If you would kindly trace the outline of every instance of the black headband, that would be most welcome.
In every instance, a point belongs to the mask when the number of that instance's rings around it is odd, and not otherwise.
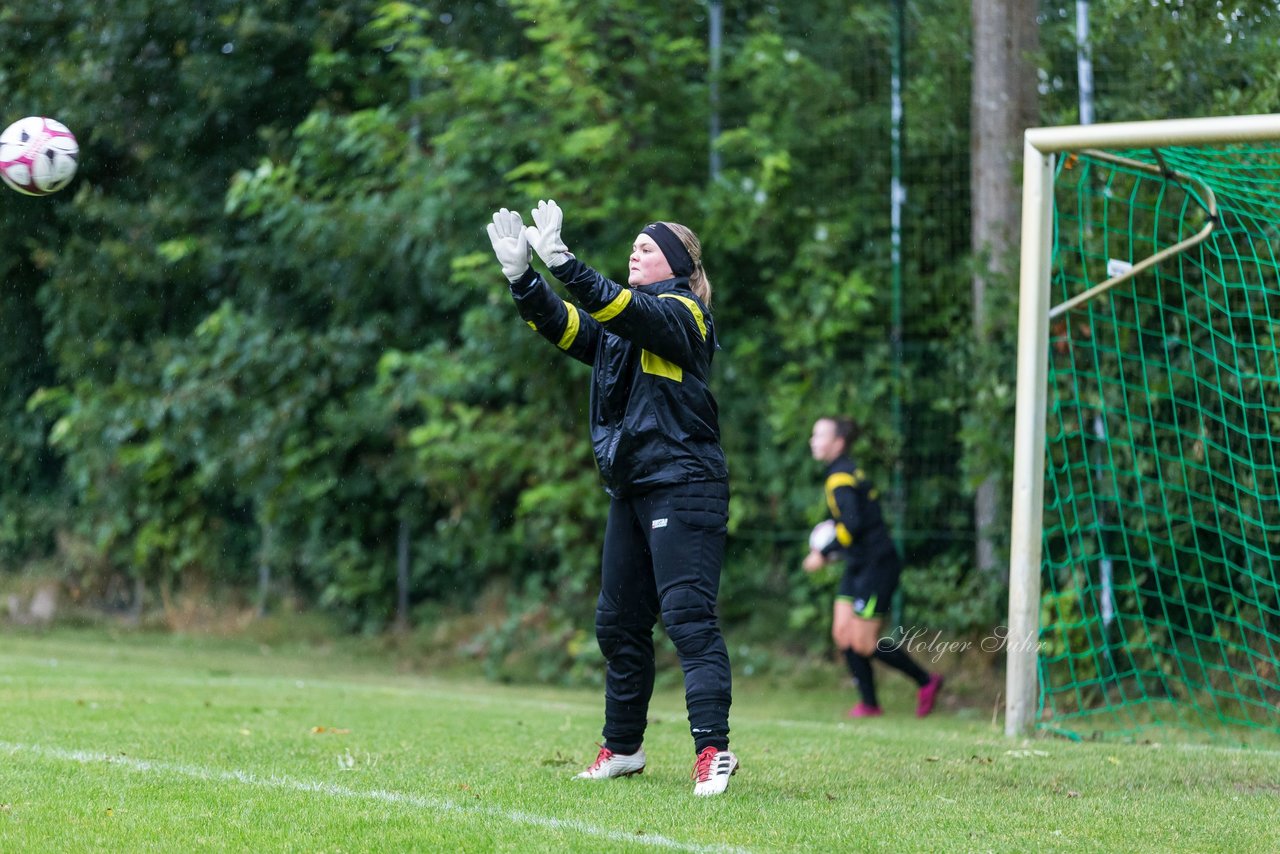
[[[694,267],[693,261],[687,249],[681,240],[664,224],[660,222],[649,223],[642,231],[652,238],[662,251],[674,275],[688,277],[692,275]]]

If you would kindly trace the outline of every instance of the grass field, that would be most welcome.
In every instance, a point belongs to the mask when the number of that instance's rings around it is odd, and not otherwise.
[[[733,746],[743,765],[724,797],[695,799],[689,777],[693,755],[678,691],[657,696],[646,746],[650,767],[639,777],[594,783],[570,779],[594,755],[602,703],[596,691],[501,686],[477,680],[400,674],[389,661],[327,649],[287,651],[236,641],[61,631],[42,636],[0,633],[0,852],[131,851],[1076,851],[1280,851],[1280,751],[1008,740],[989,721],[939,714],[922,721],[911,716],[908,687],[886,676],[886,717],[847,723],[840,716],[851,700],[833,666],[831,691],[782,692],[740,681],[733,711]]]

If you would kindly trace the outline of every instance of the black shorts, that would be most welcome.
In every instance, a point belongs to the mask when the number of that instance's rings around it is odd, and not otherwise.
[[[837,601],[847,601],[852,603],[854,615],[866,619],[875,619],[884,615],[889,609],[892,598],[899,585],[901,567],[895,551],[887,551],[874,556],[870,559],[857,562],[851,558],[847,564],[838,588]]]

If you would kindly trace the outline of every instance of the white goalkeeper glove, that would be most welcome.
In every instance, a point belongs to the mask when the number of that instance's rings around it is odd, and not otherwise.
[[[547,267],[554,268],[561,266],[573,257],[561,237],[563,214],[561,209],[554,200],[538,202],[538,206],[531,212],[535,225],[528,227],[529,242]]]
[[[493,222],[486,227],[496,256],[507,279],[513,283],[519,280],[529,268],[531,255],[528,233],[518,212],[503,208],[493,214]]]

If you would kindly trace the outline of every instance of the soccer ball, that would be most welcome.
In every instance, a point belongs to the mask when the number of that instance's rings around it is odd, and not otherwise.
[[[79,148],[75,137],[65,125],[50,118],[34,116],[21,119],[9,126],[0,136],[0,178],[12,189],[28,195],[41,196],[56,192],[70,183],[77,170]]]
[[[812,530],[809,536],[809,546],[811,551],[821,551],[837,539],[836,524],[831,518],[817,524]]]

